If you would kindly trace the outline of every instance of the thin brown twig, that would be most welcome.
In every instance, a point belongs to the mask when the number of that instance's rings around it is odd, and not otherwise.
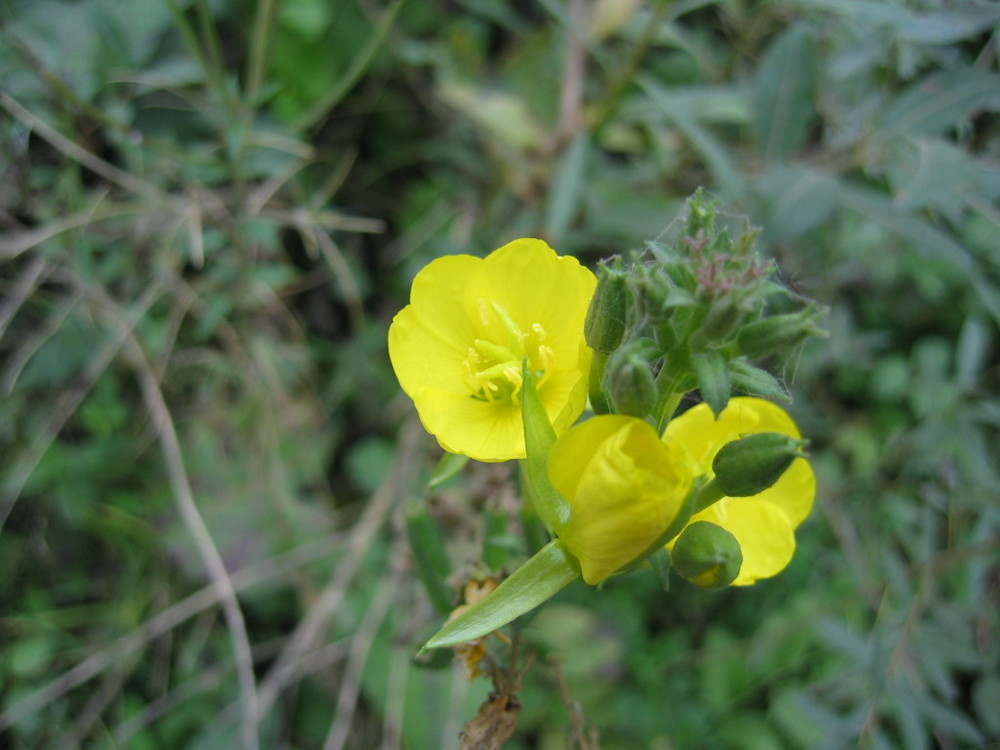
[[[12,116],[30,128],[51,145],[78,163],[111,182],[131,192],[142,195],[158,195],[159,191],[153,186],[116,167],[75,143],[61,134],[40,118],[28,110],[7,93],[0,91],[0,106]]]
[[[0,391],[9,396],[12,392],[23,370],[39,350],[55,335],[62,330],[67,319],[77,308],[84,296],[82,292],[78,291],[74,294],[68,295],[57,304],[45,321],[32,331],[10,356],[0,376]]]
[[[131,674],[132,665],[123,665],[107,675],[103,682],[92,694],[84,707],[74,721],[58,739],[54,741],[53,746],[68,748],[83,747],[88,734],[112,701],[122,693],[122,686]]]
[[[216,605],[219,600],[219,593],[214,585],[209,585],[185,598],[151,618],[128,634],[92,655],[35,692],[22,699],[0,715],[0,730],[11,726],[95,677],[122,658],[146,646],[196,615]],[[309,563],[331,555],[338,545],[339,536],[331,536],[301,546],[282,556],[248,566],[234,573],[232,579],[235,589],[241,590],[284,575]]]
[[[423,435],[419,422],[411,420],[404,427],[393,472],[389,473],[376,492],[347,540],[344,555],[327,584],[289,639],[274,665],[260,685],[259,704],[262,715],[266,714],[289,680],[289,666],[298,661],[307,652],[313,650],[322,637],[335,610],[342,600],[348,587],[361,568],[362,561],[375,535],[385,522],[414,470],[417,448]]]
[[[47,265],[43,257],[37,256],[32,259],[13,285],[12,289],[5,294],[3,302],[0,306],[0,340],[4,336],[8,325],[25,301],[34,291],[44,278],[44,273]]]
[[[225,677],[232,669],[232,665],[223,664],[211,669],[200,669],[195,676],[143,707],[143,709],[120,724],[111,733],[114,741],[124,746],[135,734],[154,723],[179,705],[205,692],[217,690]],[[308,665],[304,673],[328,668],[346,657],[347,649],[346,638],[329,644],[308,655]],[[270,644],[254,645],[253,652],[255,663],[271,657],[277,649]],[[268,646],[265,650],[262,645]]]
[[[582,37],[585,27],[587,9],[584,0],[570,0],[568,12],[572,22],[566,27],[565,40],[564,70],[561,82],[559,120],[551,148],[555,152],[574,135],[584,124],[582,114],[586,59],[586,46]]]
[[[103,290],[93,286],[66,269],[59,269],[62,274],[96,303],[96,307],[114,328],[126,355],[135,369],[150,418],[159,441],[178,512],[197,548],[209,577],[217,591],[230,634],[240,686],[242,712],[241,739],[244,749],[255,750],[258,746],[259,715],[256,686],[248,634],[242,612],[229,574],[195,501],[173,419],[159,384],[156,372],[134,334],[134,323]]]
[[[550,660],[556,680],[560,696],[569,715],[574,744],[581,750],[600,750],[599,737],[596,729],[592,727],[588,731],[580,702],[572,700],[561,666],[561,661],[555,657]]]
[[[403,578],[403,568],[398,562],[404,558],[400,543],[403,537],[396,537],[390,551],[388,572],[372,599],[365,614],[352,637],[347,661],[337,698],[334,717],[323,745],[323,750],[342,750],[348,741],[360,690],[364,666],[377,633],[390,609],[396,592]]]
[[[92,358],[76,385],[62,392],[50,413],[48,419],[32,440],[26,456],[14,470],[0,501],[0,533],[3,528],[26,483],[67,422],[102,374],[121,349],[136,323],[159,297],[162,290],[151,285],[135,305],[134,320],[122,321],[116,336],[105,344]],[[50,265],[51,272],[59,276],[63,270]]]
[[[159,439],[170,482],[180,515],[193,539],[211,580],[219,594],[220,601],[230,633],[240,686],[243,715],[241,739],[245,748],[252,750],[258,747],[258,733],[259,715],[256,687],[248,633],[232,580],[205,522],[198,509],[184,463],[179,440],[173,420],[159,385],[156,373],[136,340],[130,336],[125,343],[126,353],[136,367],[147,408]]]

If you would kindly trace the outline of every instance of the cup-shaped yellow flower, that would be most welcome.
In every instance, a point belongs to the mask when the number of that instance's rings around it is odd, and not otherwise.
[[[597,584],[610,575],[642,559],[657,548],[683,508],[691,487],[691,479],[648,423],[633,417],[618,415],[604,415],[594,417],[572,428],[555,442],[548,459],[548,474],[553,487],[567,500],[570,509],[567,524],[560,534],[561,541],[579,562],[583,579],[590,584]]]
[[[701,521],[715,523],[733,534],[741,547],[743,560],[739,573],[732,585],[751,585],[759,580],[773,576],[785,568],[791,560],[795,549],[794,529],[809,515],[815,496],[815,477],[809,464],[804,458],[796,458],[775,484],[758,494],[747,497],[725,497],[691,517],[689,524]],[[779,433],[798,439],[801,435],[789,415],[778,406],[758,398],[732,398],[716,420],[707,404],[698,405],[668,423],[663,439],[672,454],[685,457],[693,474],[713,477],[712,462],[717,452],[726,444],[747,435],[764,432]]]
[[[518,239],[494,251],[483,259],[467,255],[446,256],[432,261],[417,274],[411,288],[410,303],[393,318],[388,337],[389,357],[401,387],[414,402],[422,423],[445,450],[483,461],[501,461],[526,456],[520,400],[523,361],[535,375],[540,399],[557,435],[569,428],[585,408],[591,352],[584,340],[584,321],[596,284],[595,275],[570,256],[559,256],[544,242],[537,239]]]

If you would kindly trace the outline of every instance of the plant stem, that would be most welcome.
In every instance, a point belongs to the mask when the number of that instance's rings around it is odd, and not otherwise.
[[[668,390],[660,396],[654,409],[653,415],[655,419],[655,423],[658,434],[662,436],[669,422],[677,408],[685,393],[681,391]]]
[[[615,114],[627,85],[634,78],[639,67],[648,50],[654,41],[655,35],[665,15],[671,4],[671,0],[658,0],[651,10],[651,17],[625,65],[609,87],[606,94],[598,106],[593,132],[599,132]]]

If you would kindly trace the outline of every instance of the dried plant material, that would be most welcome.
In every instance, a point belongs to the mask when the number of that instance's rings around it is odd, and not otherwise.
[[[498,750],[514,733],[520,705],[515,695],[491,693],[487,701],[482,703],[476,716],[467,723],[460,737],[462,750]]]

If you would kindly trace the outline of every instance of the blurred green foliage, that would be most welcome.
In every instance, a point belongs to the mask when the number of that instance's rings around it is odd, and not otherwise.
[[[385,330],[418,267],[446,252],[483,253],[517,236],[538,236],[588,262],[656,238],[699,184],[763,227],[762,241],[794,287],[830,306],[830,336],[779,367],[820,477],[820,499],[789,571],[756,587],[709,594],[680,582],[665,594],[652,575],[630,574],[598,591],[574,585],[527,624],[540,658],[526,676],[515,748],[565,748],[571,725],[556,688],[556,662],[603,748],[973,748],[1000,742],[1000,357],[996,341],[1000,319],[1000,6],[992,2],[809,0],[540,0],[536,2],[320,0],[4,0],[0,5],[0,391],[0,743],[12,747],[219,748],[259,737],[261,747],[450,747],[487,686],[413,664],[411,649],[441,623],[412,570],[402,519],[403,502],[419,494],[436,457],[399,392],[385,356]],[[451,529],[447,547],[454,569],[468,573],[481,544],[480,509],[490,507],[491,561],[506,547],[495,500],[513,492],[501,467],[461,472],[435,489],[430,510]],[[238,589],[242,629],[212,568],[213,548]],[[207,543],[184,502],[186,486],[208,531]]]

